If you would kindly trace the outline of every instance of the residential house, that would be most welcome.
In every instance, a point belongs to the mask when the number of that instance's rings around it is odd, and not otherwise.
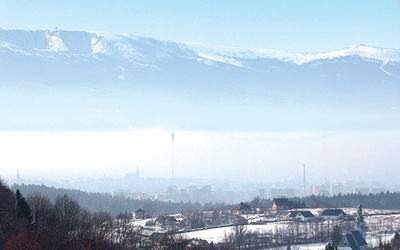
[[[315,216],[309,211],[292,211],[289,215],[289,217],[293,220],[300,221],[304,222],[312,220]]]
[[[333,220],[344,219],[346,214],[344,212],[342,209],[325,209],[322,214],[323,219],[329,220]]]
[[[338,250],[366,250],[367,248],[367,243],[365,239],[358,230],[353,230],[355,231],[350,231],[349,233],[345,235],[339,243],[337,247]]]
[[[236,206],[235,207],[233,210],[233,214],[252,214],[253,212],[252,208],[247,204],[243,202],[240,203]]]
[[[292,202],[287,199],[289,198],[274,198],[272,202],[272,205],[271,209],[275,211],[282,210],[288,210],[293,208],[293,206]]]
[[[147,218],[147,212],[144,210],[140,208],[138,209],[137,210],[133,212],[133,218],[137,220],[139,219],[143,219]]]
[[[276,211],[283,210],[298,209],[307,208],[307,207],[304,202],[305,201],[301,202],[299,201],[297,202],[291,201],[290,202],[288,198],[274,198],[272,202],[271,210]]]
[[[211,245],[208,241],[200,239],[196,239],[190,239],[186,241],[186,245],[185,249],[211,249]]]
[[[175,227],[177,223],[177,219],[175,217],[171,216],[158,216],[155,221],[155,225],[157,226],[164,227]]]
[[[155,221],[155,225],[160,227],[164,225],[165,217],[166,216],[160,216],[156,217]]]
[[[164,223],[164,226],[169,227],[175,227],[177,223],[177,219],[175,217],[171,216],[166,216]]]

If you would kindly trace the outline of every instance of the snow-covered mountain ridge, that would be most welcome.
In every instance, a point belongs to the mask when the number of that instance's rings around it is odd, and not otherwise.
[[[261,49],[253,49],[213,46],[187,42],[180,43],[156,40],[156,39],[133,36],[125,34],[118,35],[101,32],[87,31],[75,31],[54,29],[29,31],[30,30],[6,30],[0,29],[0,52],[10,51],[29,56],[52,57],[56,55],[65,55],[70,57],[107,55],[134,63],[143,64],[153,63],[175,57],[192,59],[201,62],[220,62],[236,66],[247,66],[246,60],[259,59],[274,59],[299,65],[310,63],[320,60],[329,60],[346,57],[359,57],[368,60],[372,60],[380,62],[384,65],[390,62],[400,63],[400,50],[369,47],[364,45],[352,46],[344,49],[327,52],[317,53],[300,53],[284,51]]]
[[[171,42],[124,34],[118,35],[94,31],[46,30],[0,30],[0,118],[0,129],[77,129],[127,129],[141,127],[175,127],[183,129],[250,130],[289,130],[321,128],[326,129],[383,128],[398,128],[400,121],[400,50],[376,48],[361,45],[324,53],[298,53],[283,51],[224,47],[185,42]]]
[[[213,47],[202,45],[190,44],[193,50],[198,52],[201,55],[214,55],[246,59],[267,58],[276,59],[297,64],[299,65],[319,60],[330,59],[352,56],[357,56],[361,58],[379,61],[383,64],[390,62],[400,62],[400,50],[396,49],[389,49],[369,47],[364,45],[352,46],[344,49],[327,52],[315,53],[300,53],[284,51],[261,49],[250,49],[222,47]]]

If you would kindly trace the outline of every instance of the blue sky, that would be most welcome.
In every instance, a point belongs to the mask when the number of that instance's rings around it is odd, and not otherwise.
[[[44,0],[29,1],[15,0],[0,0],[0,28],[7,29],[46,29],[56,27],[63,29],[106,31],[112,33],[127,33],[133,35],[154,37],[158,39],[176,41],[187,41],[229,46],[285,50],[300,52],[319,52],[340,49],[353,45],[364,44],[370,46],[400,49],[400,1],[357,1],[340,0],[332,1],[318,1],[304,0],[300,1],[238,0],[223,1],[215,0],[199,0],[195,1],[179,0],[149,0],[143,1],[127,0],[105,1],[94,0],[74,1]]]
[[[56,27],[61,29],[102,31],[152,37],[158,39],[174,41],[188,41],[208,44],[241,47],[286,50],[296,52],[320,52],[341,49],[352,45],[364,44],[369,46],[400,49],[400,1],[366,0],[294,0],[290,1],[280,0],[141,0],[82,0],[78,1],[44,0],[0,0],[0,29],[48,29]],[[390,174],[400,161],[400,132],[396,129],[392,131],[373,131],[345,132],[317,131],[313,133],[293,132],[285,134],[279,133],[261,133],[174,131],[176,140],[175,172],[177,177],[189,177],[198,176],[204,178],[217,166],[226,178],[261,180],[267,178],[278,180],[301,176],[303,163],[307,165],[316,180],[324,181],[326,176],[335,181],[355,177],[373,179],[378,177],[391,183]],[[0,149],[4,157],[0,158],[1,173],[13,177],[19,167],[22,175],[33,176],[37,174],[67,177],[97,173],[100,177],[104,174],[119,177],[139,165],[144,176],[169,176],[171,172],[170,160],[171,156],[170,131],[149,131],[102,133],[78,133],[0,132]],[[331,177],[325,169],[335,169]]]

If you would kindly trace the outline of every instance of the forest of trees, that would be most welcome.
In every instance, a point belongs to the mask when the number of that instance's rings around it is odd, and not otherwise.
[[[396,192],[392,193],[388,191],[377,194],[357,194],[351,193],[345,194],[341,194],[330,196],[310,196],[291,199],[297,201],[304,201],[306,205],[310,208],[338,208],[355,207],[359,204],[362,204],[364,208],[385,209],[400,209],[400,192]]]
[[[90,249],[155,249],[153,242],[148,240],[148,237],[144,237],[142,233],[142,228],[132,227],[127,219],[114,219],[109,212],[91,212],[87,209],[80,206],[78,202],[65,194],[56,196],[52,199],[40,193],[31,193],[25,198],[19,190],[14,191],[6,185],[4,181],[0,178],[0,249],[9,250],[38,250],[47,249],[51,250]],[[171,232],[166,232],[157,244],[158,249],[183,249],[182,247],[186,241],[183,237],[179,237]]]
[[[14,193],[0,178],[0,249],[10,250],[15,249],[83,249],[90,246],[99,249],[110,247],[111,242],[107,239],[106,235],[102,233],[103,223],[111,220],[111,215],[106,212],[100,212],[92,213],[85,209],[81,208],[78,203],[66,195],[57,196],[52,202],[48,197],[38,193],[30,195],[26,199],[17,188]]]
[[[157,200],[143,199],[139,200],[119,195],[115,196],[110,194],[102,193],[93,193],[77,190],[49,187],[42,185],[33,185],[15,184],[10,187],[14,192],[18,189],[25,195],[39,193],[47,196],[50,200],[54,201],[55,197],[65,194],[79,203],[82,207],[87,209],[92,212],[107,211],[113,216],[123,213],[130,213],[139,208],[146,210],[152,217],[163,215],[192,211],[215,210],[230,210],[238,204],[215,203],[209,202],[202,204],[198,202],[165,202]],[[310,208],[353,208],[361,203],[364,208],[387,209],[400,209],[400,193],[396,192],[387,192],[378,194],[341,194],[330,196],[318,196],[296,197],[289,199],[294,202],[303,203]],[[266,210],[270,209],[272,203],[272,199],[263,199],[256,197],[248,202],[252,208],[259,208],[262,210]]]
[[[131,198],[121,195],[113,195],[106,193],[93,193],[84,191],[49,187],[42,185],[33,185],[15,184],[11,186],[11,190],[15,191],[18,189],[25,195],[39,193],[49,197],[49,199],[53,201],[57,196],[66,195],[77,201],[81,206],[92,212],[103,211],[107,211],[113,216],[121,215],[126,213],[132,216],[132,212],[139,208],[141,208],[147,211],[151,217],[155,217],[161,215],[173,214],[183,212],[209,210],[221,210],[232,209],[233,204],[217,203],[210,203],[201,204],[198,202],[165,202],[157,200],[143,199],[140,200]]]
[[[76,201],[65,194],[56,196],[53,200],[41,193],[31,193],[25,198],[19,190],[13,191],[0,179],[0,248],[5,250],[18,249],[34,250],[43,249],[154,249],[152,243],[144,239],[140,228],[131,227],[128,220],[114,220],[109,212],[92,212],[80,206]],[[323,240],[329,240],[333,232],[332,225],[325,225],[319,222],[308,224],[297,224],[289,230],[283,230],[278,227],[272,233],[252,232],[247,230],[243,222],[232,228],[232,232],[226,234],[224,241],[219,245],[208,245],[206,249],[258,248],[280,244],[284,245],[288,242],[294,243],[315,242]],[[186,239],[178,234],[166,233],[158,245],[159,249],[184,249]]]
[[[231,210],[236,204],[214,203],[204,203],[163,202],[155,200],[138,200],[121,196],[113,196],[109,194],[91,193],[75,190],[58,189],[44,186],[32,185],[14,185],[10,187],[0,178],[0,249],[129,249],[133,246],[143,248],[151,248],[149,241],[143,241],[143,233],[141,228],[134,228],[129,226],[129,222],[135,209],[142,208],[148,211],[152,217],[177,213],[181,213],[187,216],[187,226],[192,229],[205,227],[208,223],[202,216],[201,211],[214,211],[213,215],[217,218],[217,211]],[[317,242],[332,240],[337,241],[341,234],[351,229],[353,222],[347,221],[331,224],[316,220],[308,223],[293,222],[293,226],[286,230],[276,227],[272,232],[250,232],[245,227],[246,221],[236,220],[231,232],[227,233],[222,245],[212,246],[214,248],[224,248],[228,247],[242,248],[243,246],[255,248],[283,245]],[[390,209],[400,209],[400,193],[385,193],[365,195],[357,194],[336,195],[331,197],[323,196],[313,196],[290,199],[295,202],[304,203],[309,207],[317,208],[330,207],[354,207],[361,202],[365,208]],[[182,244],[187,239],[180,238],[172,233],[166,233],[162,241],[165,247]],[[270,209],[272,200],[256,197],[248,202],[253,208]]]

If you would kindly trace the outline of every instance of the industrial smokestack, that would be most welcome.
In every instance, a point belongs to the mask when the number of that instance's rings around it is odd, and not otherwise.
[[[174,172],[174,133],[172,133],[172,138],[171,136],[172,142],[172,148],[171,155],[172,153],[171,157],[172,173],[172,178],[176,177],[173,175],[175,175]]]
[[[306,195],[306,173],[305,164],[303,164],[303,193],[305,197]]]

